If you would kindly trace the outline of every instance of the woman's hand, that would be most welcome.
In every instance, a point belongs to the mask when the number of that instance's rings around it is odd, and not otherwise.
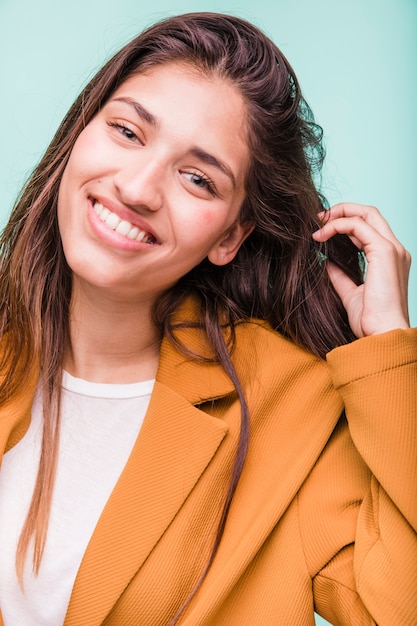
[[[340,203],[318,216],[324,221],[322,227],[311,236],[318,242],[325,242],[338,233],[347,235],[359,250],[364,252],[367,262],[367,266],[365,283],[357,286],[340,268],[329,262],[327,268],[329,276],[346,309],[352,330],[357,337],[377,334],[398,328],[409,328],[409,321],[407,299],[408,276],[411,263],[411,256],[396,238],[386,221],[375,207],[351,203]]]

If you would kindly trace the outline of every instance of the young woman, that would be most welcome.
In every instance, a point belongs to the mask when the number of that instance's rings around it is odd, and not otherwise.
[[[196,626],[311,625],[316,611],[334,624],[414,625],[417,612],[416,400],[417,334],[409,328],[406,293],[410,258],[376,208],[342,203],[328,211],[312,180],[322,161],[321,136],[287,60],[266,36],[240,18],[199,12],[169,19],[140,34],[101,69],[72,107],[16,205],[2,238],[1,283],[1,346],[0,601],[3,623],[48,626],[192,625]]]

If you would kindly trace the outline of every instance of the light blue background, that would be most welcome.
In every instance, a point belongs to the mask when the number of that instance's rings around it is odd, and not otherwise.
[[[212,10],[239,14],[266,30],[287,55],[297,74],[318,121],[324,128],[328,155],[325,169],[324,190],[331,203],[343,200],[377,205],[388,219],[398,237],[417,259],[417,167],[417,126],[415,120],[417,109],[417,0],[236,0],[159,0],[149,3],[138,0],[73,0],[65,3],[53,0],[0,0],[0,66],[1,88],[0,111],[0,224],[4,224],[18,189],[51,138],[59,122],[81,87],[108,56],[145,26],[165,15],[189,11]],[[417,260],[412,269],[410,289],[412,324],[417,325]]]
[[[237,1],[159,0],[149,3],[138,0],[74,0],[64,3],[57,0],[0,0],[0,69],[1,87],[0,110],[0,223],[4,224],[21,184],[42,153],[68,107],[87,80],[110,54],[145,26],[166,15],[185,12],[210,10],[237,14],[254,22],[268,33],[287,55],[297,74],[318,121],[324,128],[328,155],[323,188],[331,203],[346,200],[377,205],[388,219],[397,235],[416,259],[411,275],[410,292],[412,324],[417,325],[417,213],[416,200],[417,126],[415,120],[417,113],[417,0],[241,0]]]

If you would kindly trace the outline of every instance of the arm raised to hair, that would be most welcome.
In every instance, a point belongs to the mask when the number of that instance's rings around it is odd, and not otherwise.
[[[323,226],[311,236],[318,242],[325,242],[337,234],[346,234],[361,252],[365,254],[367,266],[365,282],[358,286],[338,267],[331,263],[327,264],[328,274],[346,309],[352,331],[358,338],[381,333],[398,328],[403,329],[409,328],[409,319],[407,297],[409,271],[411,263],[411,256],[395,236],[387,222],[375,207],[351,203],[341,203],[320,214]]]

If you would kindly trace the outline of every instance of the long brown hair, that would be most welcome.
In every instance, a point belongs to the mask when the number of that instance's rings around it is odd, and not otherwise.
[[[246,181],[246,198],[241,209],[241,220],[254,222],[255,229],[229,265],[217,267],[205,260],[184,277],[157,302],[153,318],[165,335],[186,352],[187,347],[177,343],[174,318],[180,304],[192,294],[199,301],[200,318],[198,322],[213,350],[213,358],[221,363],[234,382],[242,404],[241,432],[235,463],[210,559],[200,579],[173,621],[180,615],[200,585],[216,553],[234,492],[242,470],[248,444],[249,417],[244,395],[231,358],[235,324],[255,316],[264,319],[281,333],[321,357],[331,349],[353,339],[344,309],[327,276],[324,259],[331,259],[358,283],[362,281],[361,258],[347,237],[338,236],[320,247],[310,238],[318,223],[317,214],[327,205],[315,185],[323,160],[322,133],[301,93],[297,79],[286,58],[265,34],[241,18],[211,13],[193,13],[167,19],[154,25],[125,46],[97,73],[72,106],[16,204],[1,239],[0,314],[0,332],[6,335],[0,363],[5,382],[0,390],[0,401],[4,401],[22,385],[22,371],[28,371],[34,357],[39,362],[44,400],[44,428],[42,453],[36,487],[18,547],[17,568],[21,577],[30,539],[34,537],[34,571],[39,570],[45,539],[58,450],[60,383],[63,353],[69,345],[68,313],[71,296],[71,274],[63,253],[57,223],[57,197],[61,178],[73,146],[78,136],[120,84],[130,76],[151,67],[173,61],[190,63],[205,75],[222,77],[236,87],[245,101],[248,114],[248,137],[251,160]]]

